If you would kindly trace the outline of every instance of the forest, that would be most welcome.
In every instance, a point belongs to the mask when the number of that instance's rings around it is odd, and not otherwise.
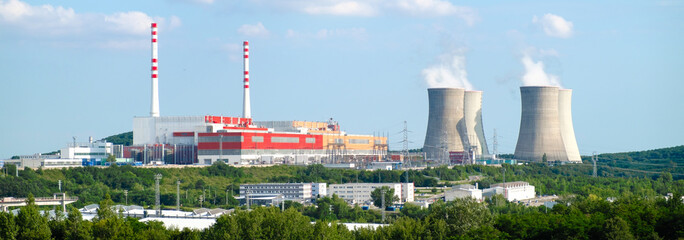
[[[90,167],[55,169],[15,169],[13,165],[5,165],[0,172],[0,197],[44,197],[60,191],[58,181],[62,181],[62,190],[70,196],[78,196],[80,200],[70,206],[69,215],[49,219],[37,212],[51,208],[32,205],[21,208],[18,215],[0,212],[0,239],[280,239],[314,238],[319,239],[621,239],[684,239],[684,208],[680,197],[684,190],[684,179],[678,178],[671,171],[682,167],[674,165],[662,172],[633,175],[615,167],[599,165],[597,177],[592,177],[593,170],[590,164],[551,165],[539,163],[516,165],[505,164],[501,167],[477,165],[427,168],[422,170],[369,171],[325,168],[321,165],[253,167],[237,168],[220,163],[207,167],[164,168],[146,168],[127,166]],[[399,211],[390,213],[383,222],[380,210],[364,210],[359,206],[351,206],[336,196],[319,198],[313,206],[285,201],[284,212],[278,207],[257,207],[249,212],[238,206],[235,199],[241,183],[282,182],[316,182],[337,183],[364,182],[403,182],[407,180],[419,187],[439,187],[455,185],[455,181],[467,182],[471,176],[479,176],[477,182],[481,188],[504,181],[526,181],[535,186],[538,195],[559,195],[561,200],[551,210],[544,207],[530,207],[508,202],[498,195],[481,203],[465,200],[434,203],[427,210],[408,203]],[[104,208],[93,221],[83,221],[76,209],[95,202],[105,206],[128,203],[151,208],[154,201],[154,174],[162,174],[161,187],[161,200],[163,208],[174,208],[176,200],[176,182],[180,181],[180,201],[184,210],[202,207],[237,208],[236,213],[220,217],[212,227],[204,230],[178,229],[165,229],[160,222],[140,222],[136,219],[123,217]],[[337,224],[344,222],[371,223],[388,223],[384,228],[351,231]],[[627,153],[607,156],[600,155],[601,159],[619,159],[630,157],[635,162],[643,162],[640,157],[652,157],[647,153]],[[660,157],[680,162],[677,148],[670,154],[661,153]],[[668,199],[664,198],[670,193],[674,196]],[[128,191],[127,200],[123,190]],[[204,194],[204,202],[199,201]]]
[[[0,213],[0,239],[681,239],[684,235],[684,206],[678,193],[670,198],[648,198],[632,195],[625,195],[611,202],[591,194],[587,197],[580,196],[562,201],[551,209],[544,207],[528,207],[508,202],[502,197],[496,196],[482,203],[469,199],[458,199],[446,203],[439,201],[424,209],[408,203],[398,214],[394,214],[387,220],[388,224],[374,229],[365,228],[350,230],[338,223],[347,216],[353,216],[357,210],[349,211],[349,205],[335,196],[322,198],[333,207],[319,203],[314,208],[314,218],[306,215],[310,209],[296,204],[291,204],[283,211],[277,207],[257,207],[248,211],[238,209],[234,214],[220,216],[214,225],[206,229],[166,229],[160,221],[141,222],[134,218],[125,217],[110,208],[114,203],[106,193],[95,218],[91,221],[84,221],[80,212],[71,207],[67,215],[59,214],[52,218],[40,214],[33,200],[33,195],[29,195],[27,206],[21,208],[17,216],[6,212]]]
[[[80,200],[73,206],[78,207],[99,202],[105,194],[110,194],[113,201],[117,203],[125,203],[124,189],[128,192],[128,203],[147,207],[154,203],[154,174],[163,174],[160,183],[162,205],[175,206],[176,200],[176,182],[180,180],[181,204],[185,207],[220,207],[229,208],[236,205],[232,196],[239,194],[239,185],[243,183],[288,182],[324,182],[329,183],[378,182],[406,182],[406,177],[418,187],[436,187],[451,186],[452,181],[466,180],[470,176],[481,176],[477,182],[482,189],[488,187],[492,184],[506,181],[526,181],[535,186],[538,195],[577,195],[586,196],[592,194],[602,198],[617,197],[628,194],[644,197],[664,196],[668,193],[684,192],[684,179],[675,180],[668,171],[652,177],[616,177],[618,171],[608,168],[599,168],[598,178],[591,177],[592,171],[591,166],[578,164],[553,166],[542,164],[513,165],[505,164],[501,167],[477,165],[427,168],[422,170],[394,171],[381,170],[375,171],[336,169],[325,168],[321,165],[297,166],[282,165],[267,167],[236,168],[222,163],[218,163],[208,167],[164,168],[144,168],[128,166],[90,167],[33,170],[28,168],[18,171],[18,178],[13,165],[7,165],[1,170],[0,185],[0,196],[26,197],[30,192],[38,197],[49,196],[59,191],[58,181],[62,180],[62,190],[70,196],[77,196]],[[200,195],[204,195],[205,202],[199,202]]]

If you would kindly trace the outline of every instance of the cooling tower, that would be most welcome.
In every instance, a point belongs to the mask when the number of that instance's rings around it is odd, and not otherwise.
[[[428,125],[423,149],[428,159],[438,159],[443,160],[448,158],[448,151],[464,151],[461,134],[458,129],[465,129],[465,125],[463,117],[464,89],[458,88],[428,88],[429,110]]]
[[[522,107],[521,122],[518,140],[514,155],[518,159],[536,161],[541,161],[545,153],[548,161],[568,161],[568,157],[566,153],[561,132],[559,116],[559,88],[548,86],[524,86],[520,88],[521,92]]]
[[[571,103],[572,89],[560,89],[558,97],[559,104],[558,108],[561,134],[567,155],[569,161],[577,162],[581,162],[581,158],[579,152],[572,122]]]
[[[465,125],[467,136],[468,143],[472,147],[477,147],[476,152],[475,150],[476,155],[489,154],[484,134],[482,118],[482,91],[465,91],[464,106],[464,113]]]

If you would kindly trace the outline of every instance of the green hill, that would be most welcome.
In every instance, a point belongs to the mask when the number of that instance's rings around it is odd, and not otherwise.
[[[134,132],[131,131],[123,133],[115,135],[114,135],[104,138],[107,142],[110,142],[116,144],[120,144],[125,146],[129,146],[132,145],[133,139],[133,133]]]
[[[629,175],[633,174],[653,177],[663,172],[670,172],[675,179],[684,179],[684,145],[680,146],[650,150],[618,153],[607,153],[598,155],[599,160],[598,165],[612,168],[615,170],[623,170],[625,175]],[[584,157],[585,163],[591,163],[590,157]]]

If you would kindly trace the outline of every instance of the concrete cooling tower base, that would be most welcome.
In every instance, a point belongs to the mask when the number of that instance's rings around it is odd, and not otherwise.
[[[469,145],[474,148],[474,153],[477,155],[488,155],[489,153],[483,129],[482,114],[482,91],[466,91],[464,99],[464,116],[466,128],[467,138],[466,138]]]
[[[517,159],[541,162],[545,154],[548,161],[558,161],[565,162],[569,161],[568,150],[573,144],[577,150],[576,143],[565,143],[564,140],[561,122],[567,123],[567,121],[561,121],[559,109],[559,88],[548,86],[526,86],[521,88],[522,109],[520,129],[518,140],[514,155]],[[571,131],[565,125],[565,132]],[[565,106],[562,108],[565,114]],[[572,137],[574,140],[574,131]]]
[[[448,156],[448,152],[453,151],[464,151],[462,136],[458,129],[465,129],[463,109],[464,89],[456,88],[432,88],[428,90],[429,108],[428,125],[423,150],[426,154],[427,159],[434,159],[445,160]]]

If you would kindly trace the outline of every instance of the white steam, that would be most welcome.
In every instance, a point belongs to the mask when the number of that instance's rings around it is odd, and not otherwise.
[[[545,72],[544,68],[544,63],[541,61],[534,61],[529,53],[525,53],[521,59],[522,64],[524,65],[525,71],[524,75],[522,76],[522,80],[523,86],[553,86],[562,87],[560,83],[560,79],[556,76]]]
[[[439,57],[439,63],[423,70],[422,73],[429,88],[464,88],[467,90],[474,90],[473,85],[467,80],[467,72],[465,66],[465,57],[461,51],[450,54],[444,54]]]

